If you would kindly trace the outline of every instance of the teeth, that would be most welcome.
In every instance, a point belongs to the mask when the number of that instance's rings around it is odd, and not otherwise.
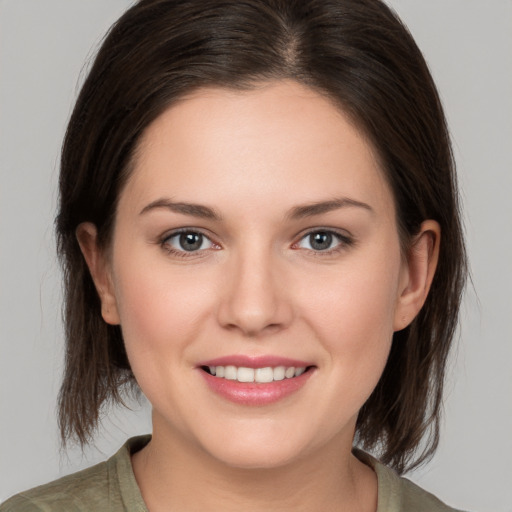
[[[251,368],[239,367],[237,373],[237,380],[240,382],[254,382],[255,378],[255,370]]]
[[[237,380],[237,368],[234,366],[227,366],[225,367],[225,371],[224,378],[225,378],[229,380]]]
[[[267,383],[297,377],[303,374],[307,368],[303,367],[289,367],[279,366],[274,368],[268,367],[254,369],[245,367],[238,367],[230,365],[226,366],[208,366],[209,372],[216,377],[223,378],[230,380],[236,380],[242,383]]]
[[[293,367],[288,367],[290,368],[286,368],[285,373],[285,378],[290,378],[294,377],[295,373],[295,368]]]
[[[273,369],[273,380],[278,381],[283,380],[285,377],[285,368],[284,366],[280,366]]]
[[[270,367],[267,367],[263,368],[259,368],[255,370],[255,382],[261,383],[265,383],[272,382],[273,380],[273,369]]]

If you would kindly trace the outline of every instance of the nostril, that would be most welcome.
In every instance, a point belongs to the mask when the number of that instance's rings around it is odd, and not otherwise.
[[[249,284],[239,281],[237,286],[233,286],[232,289],[228,286],[217,310],[217,319],[224,329],[241,332],[247,337],[253,338],[278,332],[289,325],[293,316],[292,307],[285,290],[281,288],[277,289],[269,280],[265,281],[260,280],[256,283]]]

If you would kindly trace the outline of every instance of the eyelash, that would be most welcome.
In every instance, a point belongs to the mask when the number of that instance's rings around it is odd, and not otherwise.
[[[354,238],[344,233],[328,228],[314,228],[316,229],[309,230],[300,237],[298,241],[293,244],[291,248],[300,249],[298,246],[301,242],[307,240],[310,236],[321,234],[330,236],[338,242],[333,248],[323,250],[319,250],[304,248],[306,250],[312,255],[320,257],[331,256],[348,249],[355,244]]]
[[[206,240],[210,242],[213,246],[220,247],[211,240],[210,237],[200,230],[199,229],[183,228],[169,233],[165,234],[160,241],[160,245],[171,255],[183,258],[189,258],[198,257],[202,253],[211,249],[212,248],[204,249],[200,249],[195,251],[177,250],[170,245],[170,240],[178,238],[182,235],[187,234],[199,235],[203,237],[202,244]]]
[[[318,234],[327,235],[332,237],[338,241],[335,247],[323,250],[316,250],[312,248],[302,248],[317,257],[333,255],[349,248],[355,244],[355,240],[350,236],[339,232],[330,228],[315,228],[301,235],[297,242],[292,243],[292,249],[296,250],[300,249],[299,244],[313,235]],[[212,247],[190,251],[182,250],[177,250],[170,245],[170,241],[179,237],[185,234],[199,235],[203,237],[201,244],[206,240],[216,249],[221,247],[210,239],[211,238],[199,229],[183,228],[164,235],[159,242],[162,247],[171,255],[183,258],[190,258],[197,257],[201,254],[212,249]]]

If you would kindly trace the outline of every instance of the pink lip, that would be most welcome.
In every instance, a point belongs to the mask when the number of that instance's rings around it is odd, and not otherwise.
[[[277,402],[300,390],[306,383],[314,372],[314,367],[307,362],[274,356],[267,356],[251,357],[240,355],[223,357],[203,362],[197,367],[209,388],[218,395],[236,404],[251,406],[263,406]],[[201,366],[227,366],[230,365],[251,368],[257,368],[283,366],[288,367],[309,367],[308,371],[297,377],[266,383],[243,383],[233,380],[216,377],[201,369]]]
[[[302,361],[283,357],[270,355],[262,356],[230,355],[206,361],[200,363],[196,366],[226,366],[230,365],[240,367],[254,368],[275,367],[279,366],[292,367],[304,367],[313,366],[311,362]]]

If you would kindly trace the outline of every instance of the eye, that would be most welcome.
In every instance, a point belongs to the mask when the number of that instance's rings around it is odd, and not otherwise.
[[[338,233],[327,230],[318,230],[316,231],[310,232],[300,239],[296,246],[296,247],[318,252],[331,252],[344,246],[351,245],[352,241],[351,239]]]
[[[173,252],[181,252],[179,253],[188,252],[195,252],[212,248],[214,245],[212,241],[202,233],[195,231],[182,231],[173,234],[165,238],[163,242],[166,247]]]

